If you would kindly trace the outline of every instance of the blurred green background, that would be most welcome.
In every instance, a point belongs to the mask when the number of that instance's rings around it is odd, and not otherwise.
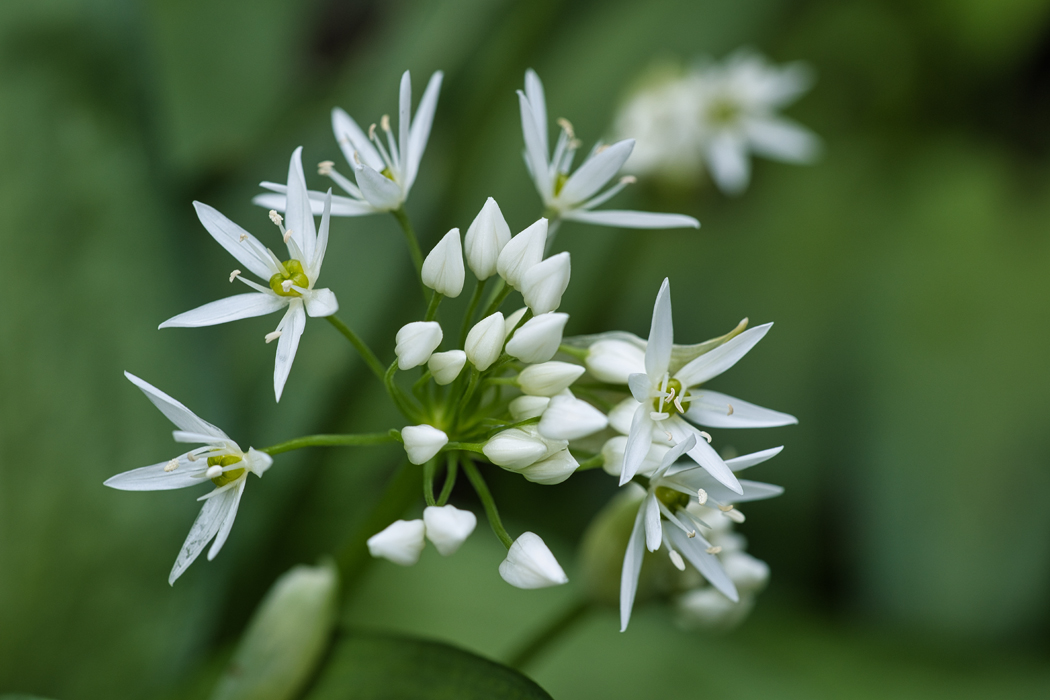
[[[789,114],[823,136],[826,155],[812,168],[758,162],[752,188],[738,200],[707,190],[660,191],[642,186],[620,197],[617,206],[690,213],[703,221],[701,231],[632,232],[565,224],[557,242],[573,255],[573,282],[564,304],[573,334],[617,328],[645,334],[659,280],[671,276],[679,343],[723,334],[742,317],[777,323],[769,337],[714,388],[799,416],[800,426],[718,436],[743,451],[786,443],[785,453],[755,473],[788,489],[784,497],[748,508],[750,550],[773,566],[772,584],[743,628],[724,635],[681,632],[660,607],[643,608],[623,635],[613,613],[594,615],[528,670],[554,697],[1043,698],[1050,696],[1050,469],[1050,274],[1050,3],[1040,0],[859,0],[447,1],[289,0],[40,0],[0,3],[0,235],[6,294],[0,326],[0,688],[64,699],[202,697],[257,602],[281,572],[336,548],[362,519],[399,455],[397,447],[290,454],[249,490],[232,536],[217,561],[197,563],[170,589],[165,578],[198,508],[186,492],[127,494],[102,488],[106,476],[172,456],[167,423],[120,374],[128,369],[171,393],[245,444],[262,446],[308,432],[397,426],[377,385],[331,327],[311,320],[281,405],[271,400],[272,347],[261,342],[276,316],[202,330],[155,330],[161,320],[227,293],[231,262],[196,221],[190,201],[204,200],[254,232],[267,232],[266,212],[249,204],[259,179],[283,180],[289,152],[303,144],[306,164],[338,157],[328,113],[337,104],[366,124],[395,109],[397,77],[411,68],[417,98],[431,70],[446,71],[431,142],[408,207],[426,248],[451,226],[466,227],[488,195],[496,197],[515,232],[539,216],[539,203],[522,163],[516,90],[530,66],[544,79],[551,116],[568,116],[587,145],[606,132],[629,84],[654,62],[754,47],[778,61],[802,59],[816,67],[818,84]],[[532,592],[513,590],[497,577],[502,548],[482,524],[460,554],[445,560],[429,549],[415,569],[373,565],[343,616],[350,627],[401,630],[445,640],[500,660],[578,594],[575,586]],[[400,234],[390,216],[335,220],[323,284],[338,292],[343,316],[389,360],[395,328],[421,312],[409,303],[396,318],[384,311],[412,289]],[[494,473],[492,486],[512,531],[533,529],[546,539],[573,578],[574,546],[587,522],[615,489],[606,475],[588,471],[553,489]],[[453,501],[479,509],[459,487]]]

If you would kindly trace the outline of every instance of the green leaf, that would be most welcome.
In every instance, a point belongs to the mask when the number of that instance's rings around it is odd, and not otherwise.
[[[330,661],[306,700],[392,700],[406,698],[414,700],[512,700],[551,699],[550,695],[532,681],[516,671],[446,644],[402,637],[355,633],[343,638],[337,643]]]

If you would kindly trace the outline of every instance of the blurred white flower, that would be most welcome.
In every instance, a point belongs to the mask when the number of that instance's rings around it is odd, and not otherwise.
[[[405,201],[415,180],[429,137],[443,75],[439,70],[433,74],[420,101],[414,118],[411,117],[411,81],[409,72],[405,70],[400,83],[397,137],[392,131],[389,117],[384,115],[380,122],[380,129],[385,136],[386,146],[374,123],[366,134],[346,112],[339,108],[332,110],[333,132],[347,162],[355,173],[356,184],[336,170],[332,161],[319,163],[319,173],[331,178],[347,195],[332,197],[332,216],[359,216],[399,209]],[[286,188],[277,183],[261,182],[260,186],[273,192],[256,196],[252,202],[264,207],[284,212]],[[310,201],[316,213],[322,209],[323,196],[320,192],[310,191]]]
[[[125,371],[125,376],[146,394],[149,400],[179,429],[173,432],[174,439],[181,443],[200,443],[204,445],[164,462],[136,469],[113,476],[104,484],[116,489],[130,491],[168,490],[196,486],[209,481],[215,485],[214,490],[197,500],[204,500],[204,505],[182,547],[168,580],[171,585],[193,562],[214,537],[213,543],[208,553],[208,560],[214,559],[229,536],[247,480],[248,472],[261,476],[272,464],[272,458],[267,454],[250,448],[246,453],[221,430],[200,418],[178,401],[138,377]]]
[[[568,579],[558,562],[540,537],[532,532],[525,532],[510,546],[506,559],[499,565],[499,573],[504,580],[517,588],[532,589],[548,587],[567,583]]]
[[[283,262],[258,240],[210,206],[195,201],[194,206],[201,222],[216,241],[244,267],[268,283],[264,286],[247,279],[237,269],[231,273],[230,282],[236,278],[256,291],[215,301],[171,318],[161,324],[159,328],[208,326],[268,314],[283,308],[287,309],[276,329],[265,337],[267,343],[278,338],[274,375],[275,396],[279,402],[294,359],[307,315],[314,317],[330,316],[339,309],[336,297],[329,289],[315,289],[327,247],[329,232],[331,193],[324,195],[319,203],[322,215],[320,227],[316,230],[307,195],[299,147],[292,153],[286,190],[289,194],[287,217],[283,218],[271,210],[271,218],[281,231],[290,259]]]

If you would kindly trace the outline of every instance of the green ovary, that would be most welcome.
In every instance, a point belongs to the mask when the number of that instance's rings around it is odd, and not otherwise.
[[[742,110],[739,105],[731,101],[722,99],[715,101],[707,110],[708,119],[715,124],[720,125],[726,125],[734,123],[738,120]]]
[[[673,512],[679,509],[684,508],[689,504],[690,498],[689,496],[673,489],[661,486],[656,488],[655,493],[656,498]]]
[[[661,397],[657,397],[653,399],[653,406],[655,411],[663,413],[676,414],[685,413],[689,409],[691,397],[687,394],[683,394],[683,388],[681,383],[678,379],[672,378],[667,380],[664,399],[661,407]],[[673,402],[678,398],[681,409]]]
[[[281,283],[290,280],[296,286],[304,289],[309,288],[309,280],[304,271],[301,262],[293,259],[284,262],[283,265],[285,272],[280,272],[272,276],[269,281],[269,285],[272,291],[281,296],[288,297],[299,297],[302,295],[293,289],[285,291]]]
[[[559,196],[569,177],[568,173],[558,172],[555,178],[553,193],[555,198]]]
[[[241,477],[246,471],[242,468],[226,471],[211,480],[218,488],[226,485]],[[221,456],[209,457],[207,462],[209,467],[217,466],[226,467],[242,461],[241,457],[233,455],[225,455]]]

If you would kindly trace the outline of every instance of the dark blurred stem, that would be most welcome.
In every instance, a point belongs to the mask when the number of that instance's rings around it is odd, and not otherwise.
[[[423,258],[417,237],[408,216],[403,207],[391,212],[403,230],[408,245],[411,258],[424,293],[424,300],[426,300],[427,294],[426,286],[422,286],[421,271],[423,263]]]
[[[437,311],[442,299],[444,298],[442,294],[436,292],[432,294],[425,316],[425,321],[431,321],[435,318]]]
[[[437,459],[435,458],[428,461],[424,467],[424,498],[427,506],[433,506],[437,504],[434,497],[434,479],[437,466]]]
[[[483,295],[485,285],[487,281],[479,280],[478,281],[469,303],[468,308],[465,314],[461,330],[459,346],[465,345],[467,335],[472,324],[472,320]]]
[[[463,469],[482,503],[486,512],[487,517],[494,532],[508,550],[514,542],[505,529],[501,521],[498,510],[485,482],[473,461],[468,457],[464,460]]]
[[[326,434],[305,436],[274,445],[260,450],[272,456],[286,452],[307,447],[326,446],[363,446],[397,442],[401,441],[400,432],[394,429],[383,433],[359,434]]]
[[[456,452],[452,452],[449,456],[447,466],[444,484],[436,502],[437,506],[444,506],[447,502],[450,496],[456,480],[458,469],[458,456]]]
[[[542,628],[513,654],[507,663],[510,667],[522,670],[554,643],[563,637],[582,621],[593,608],[592,603],[584,598],[573,603],[559,615]]]
[[[360,337],[342,321],[333,314],[325,318],[348,339],[364,360],[374,374],[383,382],[385,373],[382,365],[374,353]]]
[[[508,285],[500,278],[490,297],[490,300],[482,314],[482,318],[486,318],[496,312],[514,289]]]

